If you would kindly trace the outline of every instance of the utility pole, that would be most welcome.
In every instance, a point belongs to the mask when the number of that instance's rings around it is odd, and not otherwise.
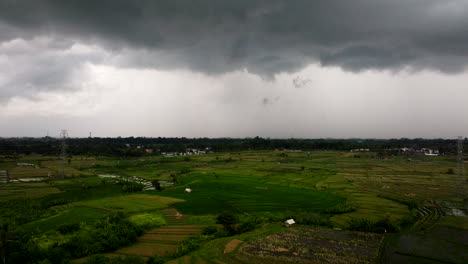
[[[63,179],[65,178],[67,162],[66,143],[66,139],[68,136],[68,134],[67,130],[63,129],[62,128],[60,135],[60,136],[62,139],[61,153],[62,163],[61,178]]]

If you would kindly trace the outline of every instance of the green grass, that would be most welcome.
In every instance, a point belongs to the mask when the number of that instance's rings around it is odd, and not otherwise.
[[[184,185],[175,187],[161,193],[161,195],[174,197],[186,200],[186,202],[174,204],[174,206],[183,213],[192,215],[209,214],[217,214],[224,211],[230,211],[238,213],[244,213],[254,214],[258,212],[293,211],[303,211],[320,212],[342,201],[344,199],[326,192],[322,192],[312,189],[290,187],[268,183],[269,179],[232,173],[222,173],[218,172],[220,178],[216,179],[213,175],[206,173],[193,173],[183,178]],[[192,193],[183,193],[186,187],[192,188]]]
[[[440,226],[444,226],[454,228],[466,230],[468,230],[468,220],[466,217],[458,216],[446,216],[442,218],[439,223]]]
[[[162,226],[167,224],[167,222],[163,214],[159,211],[153,211],[155,212],[142,213],[133,215],[129,217],[129,220],[133,223],[139,226],[146,228],[150,228],[158,226]]]
[[[125,213],[131,213],[135,212],[152,210],[157,209],[161,209],[166,207],[170,204],[177,202],[182,202],[182,200],[168,197],[164,197],[155,195],[137,194],[133,194],[129,195],[125,195],[121,196],[109,197],[98,199],[85,201],[81,202],[71,203],[70,206],[85,206],[98,209],[112,211],[121,211]]]
[[[374,153],[360,153],[358,158],[354,153],[344,152],[275,152],[250,151],[246,152],[216,153],[191,157],[187,160],[182,157],[167,158],[154,156],[141,158],[72,157],[69,175],[115,174],[125,176],[135,176],[147,179],[171,180],[173,174],[177,178],[178,184],[161,192],[153,191],[129,195],[123,192],[120,185],[111,184],[112,180],[95,177],[79,177],[52,181],[50,186],[44,183],[17,183],[0,186],[0,199],[35,198],[42,205],[65,204],[40,212],[42,218],[22,226],[30,231],[47,232],[51,242],[64,239],[53,232],[60,224],[78,222],[91,222],[107,212],[123,211],[133,223],[148,227],[168,224],[159,210],[171,205],[182,213],[186,224],[203,225],[214,225],[218,214],[228,211],[241,215],[247,214],[262,217],[268,216],[279,221],[281,217],[307,215],[322,213],[340,213],[331,216],[331,221],[344,227],[350,219],[367,219],[375,221],[386,216],[396,220],[409,214],[408,205],[424,205],[433,201],[444,208],[447,201],[456,202],[457,175],[451,175],[446,172],[451,168],[456,168],[455,157],[413,157],[409,162],[406,156],[386,159],[373,159]],[[39,164],[43,169],[17,169],[17,173],[22,172],[29,174],[59,169],[61,162],[53,157],[24,157],[23,161]],[[218,254],[232,238],[209,243],[198,253],[194,254],[191,262],[195,263],[197,258],[211,260],[210,254]],[[465,218],[445,217],[439,222],[440,227],[466,230]],[[250,234],[262,235],[282,228],[278,226],[261,227]],[[0,160],[0,168],[13,169],[20,160],[5,160]],[[239,239],[248,240],[255,235],[240,235]],[[193,193],[185,194],[184,188],[191,188]]]

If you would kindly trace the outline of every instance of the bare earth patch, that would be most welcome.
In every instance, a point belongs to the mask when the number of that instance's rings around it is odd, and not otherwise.
[[[244,241],[236,239],[235,239],[231,241],[226,245],[224,252],[225,254],[228,253],[232,252],[238,245],[244,242]]]

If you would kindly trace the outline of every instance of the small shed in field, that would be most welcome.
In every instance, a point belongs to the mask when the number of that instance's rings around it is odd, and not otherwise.
[[[289,227],[294,224],[295,224],[295,223],[294,219],[289,219],[285,221],[285,224]]]
[[[184,192],[186,193],[190,193],[193,191],[189,188],[186,188]]]

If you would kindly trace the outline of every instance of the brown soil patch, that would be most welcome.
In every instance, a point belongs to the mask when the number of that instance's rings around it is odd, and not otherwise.
[[[275,251],[278,252],[288,252],[289,250],[285,248],[279,247],[281,248],[276,248]]]
[[[232,252],[239,244],[243,243],[243,241],[241,240],[235,239],[231,241],[226,245],[224,252],[225,254],[228,253]]]
[[[149,257],[155,254],[157,254],[161,256],[166,256],[171,254],[175,252],[178,246],[173,244],[155,243],[138,242],[133,245],[129,247],[123,248],[116,251],[114,253],[118,254],[131,255],[138,255],[146,257]]]

